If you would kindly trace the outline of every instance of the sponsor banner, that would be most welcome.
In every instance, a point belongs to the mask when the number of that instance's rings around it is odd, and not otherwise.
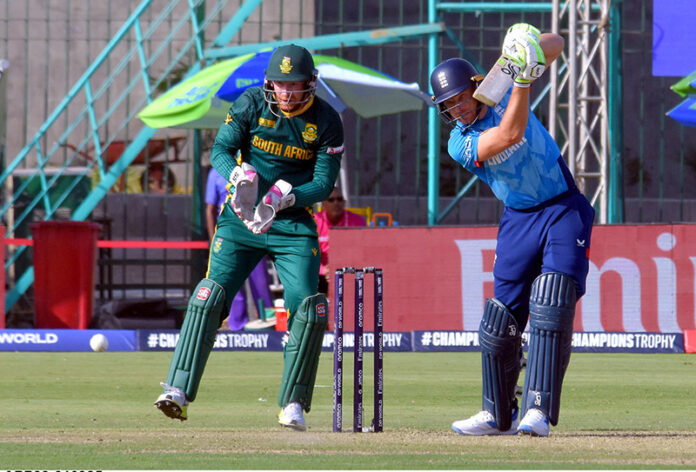
[[[419,330],[414,332],[414,351],[419,352],[461,352],[480,351],[478,331],[433,331]]]
[[[643,353],[684,353],[684,337],[682,333],[631,333],[609,332],[575,332],[572,337],[573,352],[610,352]]]
[[[222,331],[218,332],[213,350],[243,351],[283,351],[282,342],[283,332],[267,330],[269,331]],[[179,330],[137,330],[138,349],[142,351],[173,351],[179,337]],[[384,352],[412,352],[411,332],[391,332],[383,334]],[[322,350],[332,352],[334,343],[334,332],[326,332],[323,339]],[[353,350],[355,337],[353,333],[344,333],[344,350],[348,352]],[[363,344],[366,350],[372,350],[374,345],[374,336],[372,332],[363,333]]]
[[[383,348],[384,352],[413,352],[412,336],[411,332],[383,332]],[[353,332],[343,332],[343,342],[344,352],[353,352],[355,344],[355,336]],[[363,339],[364,352],[373,352],[375,344],[375,337],[373,332],[364,332]],[[335,339],[334,332],[327,332],[324,337],[322,348],[323,351],[333,351]]]
[[[7,329],[0,331],[0,351],[29,351],[33,352],[48,351],[60,352],[79,351],[91,351],[89,341],[93,335],[100,333],[107,337],[109,344],[108,351],[173,351],[179,336],[178,330],[47,330],[21,330]],[[574,332],[573,337],[573,352],[652,353],[685,353],[684,334],[678,333]],[[412,332],[383,332],[384,352],[461,352],[480,351],[478,331],[428,330],[420,330]],[[213,350],[242,351],[282,351],[282,338],[284,333],[275,331],[220,331],[217,336]],[[322,351],[332,351],[334,344],[334,332],[326,332],[323,340]],[[363,335],[364,352],[372,352],[374,345],[374,333],[368,332]],[[344,350],[352,353],[355,343],[354,333],[346,332],[344,336]],[[523,336],[526,350],[528,343],[528,331]]]
[[[81,330],[61,329],[51,330],[47,329],[29,330],[5,329],[0,331],[0,351],[29,351],[33,352],[48,351],[62,352],[69,351],[91,351],[90,340],[95,334],[100,333],[106,337],[109,344],[107,351],[136,351],[136,340],[135,331],[129,330]]]
[[[497,227],[397,227],[368,228],[330,228],[332,267],[381,267],[384,274],[384,328],[393,331],[436,330],[453,330],[470,331],[478,329],[486,298],[493,297],[493,273]],[[577,304],[574,326],[575,332],[678,333],[696,328],[696,225],[598,225],[593,228],[585,296]],[[344,294],[344,329],[353,330],[354,290],[352,276],[346,274]],[[370,326],[374,311],[372,282],[366,275],[364,303],[365,326]]]
[[[266,331],[218,331],[213,348],[214,351],[282,351],[282,342],[283,332],[268,330]],[[179,330],[137,330],[138,349],[142,351],[173,351],[179,337]]]
[[[609,332],[574,332],[572,342],[572,352],[623,353],[684,353],[684,336],[680,333],[631,333]],[[478,331],[448,331],[414,331],[414,352],[461,352],[480,351]],[[527,350],[529,342],[529,333],[525,331],[522,335],[524,342],[524,349]]]

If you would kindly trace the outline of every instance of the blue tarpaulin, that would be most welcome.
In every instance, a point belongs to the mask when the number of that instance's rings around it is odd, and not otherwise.
[[[654,76],[681,77],[691,72],[696,61],[696,50],[693,46],[696,42],[696,7],[696,2],[692,0],[653,0],[653,51],[652,72]]]

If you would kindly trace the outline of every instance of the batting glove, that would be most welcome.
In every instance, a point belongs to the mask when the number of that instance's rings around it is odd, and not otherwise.
[[[229,178],[230,183],[236,188],[231,201],[234,212],[244,221],[251,221],[254,217],[254,208],[258,194],[258,181],[256,169],[251,165],[247,163],[243,163],[235,168]]]
[[[529,40],[525,47],[527,47],[527,59],[525,63],[525,67],[522,68],[519,75],[524,79],[534,81],[543,75],[546,67],[546,61],[544,53],[538,41],[532,37],[528,37]]]
[[[513,40],[513,38],[518,37],[525,37],[529,35],[533,36],[536,41],[540,44],[540,38],[541,34],[540,30],[532,25],[525,23],[516,23],[509,28],[506,35],[503,45],[503,52],[505,49],[506,45],[509,46],[509,42]]]
[[[278,212],[291,206],[295,203],[295,195],[291,193],[293,186],[284,180],[278,180],[263,197],[258,205],[254,214],[253,221],[245,222],[248,228],[255,234],[261,234],[266,232],[271,226]]]
[[[503,45],[503,55],[520,68],[518,75],[522,78],[515,84],[519,86],[527,86],[542,75],[546,66],[546,61],[543,51],[540,46],[541,40],[541,31],[532,25],[525,23],[518,23],[511,26],[508,30]]]
[[[518,72],[515,78],[515,86],[528,87],[531,83],[542,75],[545,70],[546,64],[545,56],[535,35],[526,33],[522,35],[516,33],[510,38],[505,47],[502,55],[511,62],[514,67]]]

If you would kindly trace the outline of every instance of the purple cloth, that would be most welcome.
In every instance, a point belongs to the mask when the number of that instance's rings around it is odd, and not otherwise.
[[[205,203],[220,207],[227,197],[228,191],[226,187],[227,181],[213,168],[211,168],[207,179],[205,199]]]
[[[254,269],[249,277],[251,292],[256,306],[258,306],[258,300],[261,299],[265,308],[273,307],[273,302],[269,287],[268,280],[266,257],[264,257]],[[228,194],[227,185],[228,181],[222,177],[218,171],[211,167],[207,180],[205,200],[206,204],[216,205],[219,208],[225,201]],[[244,287],[242,287],[235,296],[231,305],[228,321],[228,325],[231,330],[242,330],[248,321],[247,303]]]

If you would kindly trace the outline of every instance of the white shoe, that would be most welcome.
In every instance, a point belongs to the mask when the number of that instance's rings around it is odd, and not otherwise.
[[[298,431],[306,431],[306,426],[305,419],[304,419],[302,406],[297,402],[292,402],[284,407],[280,412],[278,416],[278,420],[281,425]]]
[[[167,416],[173,419],[178,419],[182,421],[187,420],[187,406],[189,403],[186,399],[185,394],[182,389],[176,387],[172,387],[162,381],[160,384],[164,389],[164,393],[159,396],[154,405]]]
[[[528,410],[517,428],[518,433],[534,436],[548,437],[549,433],[549,422],[547,417],[541,410],[534,408]]]
[[[494,418],[492,414],[486,410],[481,411],[475,415],[465,420],[455,421],[452,425],[453,430],[462,435],[513,435],[517,434],[518,414],[518,410],[516,407],[513,414],[512,426],[507,431],[502,431],[498,429]]]

